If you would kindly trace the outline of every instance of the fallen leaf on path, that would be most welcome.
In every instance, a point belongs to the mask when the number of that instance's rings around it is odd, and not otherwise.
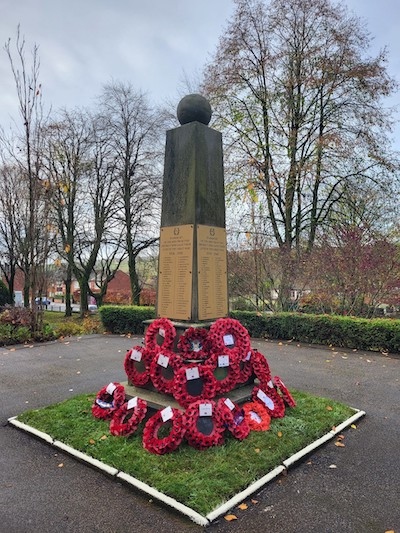
[[[60,468],[64,467],[64,464],[62,463],[58,464],[57,466]]]
[[[258,504],[258,500],[253,499],[250,501],[254,504]]]
[[[228,516],[227,514],[224,518],[226,521],[230,521],[237,520],[237,516],[233,515],[234,514],[230,514]]]
[[[335,469],[338,467],[334,464],[332,464],[328,467],[331,469]]]
[[[244,503],[240,504],[238,507],[239,509],[244,510],[248,509],[248,505]]]
[[[335,444],[335,446],[340,447],[345,447],[345,444],[340,441],[336,441]]]
[[[357,427],[356,424],[351,424],[351,428],[354,429],[358,428]]]

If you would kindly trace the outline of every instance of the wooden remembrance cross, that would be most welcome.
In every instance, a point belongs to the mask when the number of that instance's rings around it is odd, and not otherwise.
[[[180,127],[167,131],[163,187],[158,280],[156,312],[157,316],[181,322],[182,329],[214,320],[228,315],[227,263],[222,138],[220,133],[208,127],[211,116],[211,108],[209,102],[201,95],[188,95],[180,101],[177,111]]]

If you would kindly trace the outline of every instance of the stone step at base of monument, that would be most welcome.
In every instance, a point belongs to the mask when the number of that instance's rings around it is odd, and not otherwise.
[[[145,400],[150,408],[157,410],[161,410],[168,406],[179,409],[183,411],[185,410],[173,397],[148,388],[138,387],[131,385],[127,382],[120,383],[125,387],[125,394],[127,399],[137,396]],[[232,402],[239,404],[239,405],[250,400],[251,394],[254,387],[254,383],[244,386],[238,387],[227,393],[212,398],[216,401],[221,397],[230,398]]]

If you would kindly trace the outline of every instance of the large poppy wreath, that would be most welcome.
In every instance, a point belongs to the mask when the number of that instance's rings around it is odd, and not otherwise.
[[[275,376],[273,379],[274,384],[280,393],[284,401],[284,403],[290,407],[294,407],[296,406],[296,402],[295,400],[282,380],[279,376]]]
[[[178,350],[182,353],[184,358],[197,359],[206,359],[209,355],[209,351],[208,330],[204,328],[198,328],[190,327],[182,334],[178,342]]]
[[[276,418],[282,418],[285,413],[285,407],[284,402],[282,398],[275,389],[272,385],[272,382],[268,382],[267,384],[262,383],[259,387],[254,387],[252,394],[252,401],[261,403],[266,409],[270,416]]]
[[[265,406],[264,406],[258,401],[243,403],[243,408],[245,416],[245,420],[249,426],[251,430],[258,431],[265,431],[269,429],[270,425],[271,418]]]
[[[211,350],[222,352],[234,348],[238,349],[240,358],[245,358],[250,349],[250,337],[247,330],[238,320],[230,318],[218,318],[211,326],[209,332],[209,339],[211,343]]]
[[[176,330],[172,322],[166,318],[157,318],[147,328],[145,336],[145,345],[147,349],[154,353],[158,352],[165,349],[172,349],[175,337],[176,337]]]
[[[207,361],[207,365],[211,367],[215,381],[216,389],[216,394],[222,394],[230,391],[234,388],[238,381],[239,375],[239,353],[237,349],[229,350],[220,353],[216,352],[212,353]]]
[[[250,427],[245,417],[244,409],[240,407],[228,398],[219,398],[217,406],[218,410],[221,414],[225,427],[231,432],[233,436],[239,440],[243,440],[250,434]]]
[[[97,394],[94,402],[92,406],[92,414],[97,418],[105,420],[110,420],[113,416],[114,412],[118,410],[122,406],[125,401],[125,391],[124,386],[117,382],[104,386]]]
[[[224,428],[222,417],[217,408],[216,402],[212,400],[198,400],[189,405],[185,412],[183,422],[185,430],[185,436],[189,445],[199,450],[203,450],[213,446],[218,446],[223,444],[224,440],[223,434]]]
[[[266,358],[262,353],[255,349],[253,349],[251,355],[250,359],[254,374],[260,382],[269,382],[271,379],[271,374],[268,362]]]
[[[213,375],[212,368],[208,365],[191,363],[181,367],[176,373],[174,383],[173,395],[180,405],[186,408],[194,401],[202,399],[210,399],[214,397],[216,392],[215,385],[215,379]]]
[[[133,348],[127,351],[124,361],[124,366],[129,382],[136,386],[140,387],[146,385],[150,379],[150,374],[149,372],[151,360],[151,352],[148,350],[140,346],[134,346]]]
[[[146,422],[143,433],[143,445],[145,449],[152,453],[160,455],[171,452],[177,449],[181,443],[185,433],[185,429],[183,423],[183,414],[177,408],[166,407],[165,409],[158,411],[150,418]],[[165,428],[169,429],[169,434],[161,438],[160,432]]]
[[[115,436],[128,436],[134,433],[142,420],[144,419],[147,411],[147,402],[143,399],[135,397],[126,402],[116,411],[114,413],[110,423],[110,433]]]
[[[254,382],[254,375],[252,361],[251,362],[252,351],[250,350],[244,359],[239,359],[239,373],[238,377],[237,384],[243,384],[250,381]]]
[[[160,392],[166,394],[173,394],[175,377],[178,370],[182,367],[183,363],[180,357],[175,353],[170,350],[163,350],[155,354],[150,364],[150,377],[155,388]]]

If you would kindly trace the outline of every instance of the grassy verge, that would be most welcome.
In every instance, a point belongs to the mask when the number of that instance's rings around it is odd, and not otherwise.
[[[101,322],[100,316],[96,314],[90,315],[82,319],[79,314],[75,313],[70,317],[65,317],[64,313],[53,311],[44,311],[44,315],[43,317],[44,321],[50,325],[57,337],[74,336],[95,333],[102,333],[104,329]]]
[[[135,434],[128,438],[110,436],[108,423],[94,418],[90,409],[96,395],[82,395],[55,405],[21,414],[18,419],[81,451],[145,482],[202,514],[206,514],[280,464],[286,459],[352,415],[354,411],[345,405],[308,394],[295,391],[293,395],[298,403],[296,408],[287,410],[284,418],[272,420],[270,431],[264,432],[251,432],[248,438],[241,442],[227,435],[223,446],[198,451],[183,443],[177,451],[163,456],[154,455],[143,449],[142,442],[143,422]]]

